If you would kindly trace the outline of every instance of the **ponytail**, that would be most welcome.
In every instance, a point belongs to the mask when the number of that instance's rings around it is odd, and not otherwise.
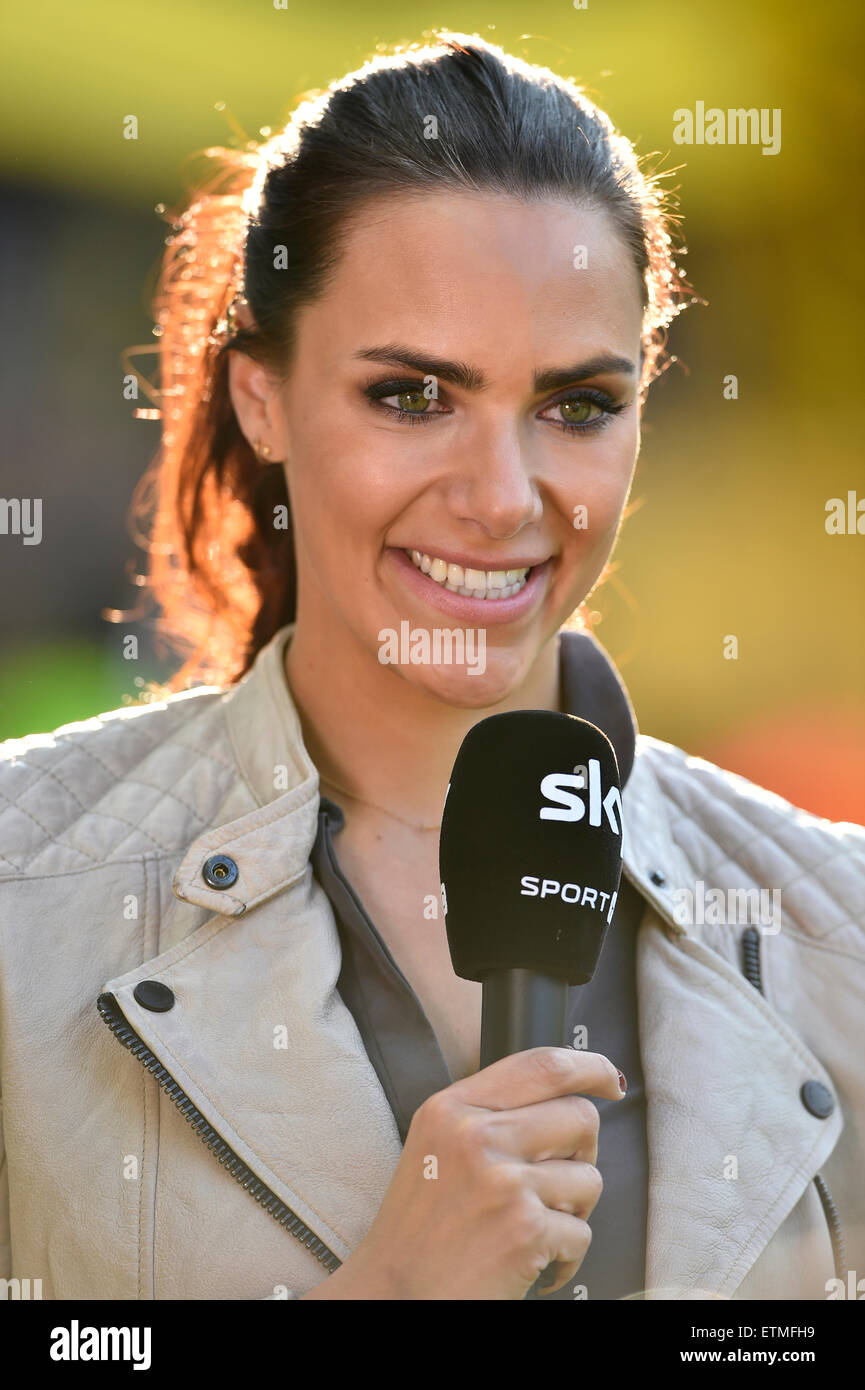
[[[166,655],[160,637],[187,659],[167,684],[150,683],[150,699],[199,683],[223,685],[239,679],[274,632],[294,617],[294,563],[288,495],[281,464],[262,465],[239,427],[229,395],[228,350],[234,348],[255,353],[255,330],[235,329],[231,310],[242,292],[244,239],[248,215],[245,199],[261,166],[257,157],[227,149],[205,151],[213,166],[210,177],[199,185],[184,211],[176,215],[159,208],[170,228],[153,303],[160,381],[156,388],[136,371],[140,384],[157,405],[162,431],[160,449],[134,490],[130,508],[138,543],[147,553],[145,604],[109,618],[140,617],[145,606],[158,602],[164,615],[156,623],[157,654]],[[144,536],[139,519],[153,516],[149,537]]]

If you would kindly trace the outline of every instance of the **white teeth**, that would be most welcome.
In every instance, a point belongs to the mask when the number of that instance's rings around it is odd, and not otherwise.
[[[512,596],[524,587],[529,571],[528,567],[508,570],[486,571],[458,565],[416,550],[406,551],[415,566],[432,579],[450,591],[466,596],[494,601]]]

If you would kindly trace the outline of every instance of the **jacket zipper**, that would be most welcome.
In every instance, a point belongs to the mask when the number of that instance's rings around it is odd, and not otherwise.
[[[299,1240],[329,1272],[335,1271],[342,1263],[338,1256],[261,1180],[221,1137],[131,1026],[111,993],[102,993],[97,1000],[97,1007],[101,1017],[115,1036],[155,1078],[217,1160],[283,1228]]]
[[[838,1212],[822,1174],[816,1174],[813,1179],[821,1201],[829,1230],[836,1276],[846,1288],[847,1274],[845,1242]],[[742,938],[743,954],[743,973],[753,987],[765,996],[762,986],[760,955],[760,934],[756,927],[749,926],[744,930]]]

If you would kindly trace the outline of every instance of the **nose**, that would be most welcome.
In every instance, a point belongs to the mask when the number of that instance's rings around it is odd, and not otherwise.
[[[477,432],[469,448],[460,452],[450,478],[449,507],[455,518],[464,523],[473,523],[492,538],[505,540],[514,536],[527,525],[539,520],[543,513],[543,503],[529,464],[529,455],[521,446],[517,427],[513,425]]]

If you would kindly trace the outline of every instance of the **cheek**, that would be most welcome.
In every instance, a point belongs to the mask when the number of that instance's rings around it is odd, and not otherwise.
[[[586,555],[612,543],[626,502],[635,463],[638,444],[638,429],[636,420],[631,428],[613,425],[606,433],[587,445],[581,454],[579,445],[574,445],[576,454],[573,477],[559,493],[560,499],[559,508],[570,525],[575,545]]]
[[[295,413],[289,436],[294,479],[299,502],[315,504],[320,500],[333,526],[343,525],[347,519],[358,532],[362,520],[367,526],[405,503],[411,495],[411,481],[406,455],[406,440],[394,432],[376,428],[370,409],[339,397],[329,398],[325,385],[318,383],[308,389],[308,397],[326,403],[319,409],[298,411],[289,403],[289,418]]]
[[[367,439],[339,424],[316,421],[309,421],[306,429],[293,431],[288,489],[297,536],[299,564],[316,576],[317,584],[332,595],[353,593],[355,602],[363,602],[378,549],[392,522],[412,501],[412,493],[398,459],[389,457],[376,439]]]

